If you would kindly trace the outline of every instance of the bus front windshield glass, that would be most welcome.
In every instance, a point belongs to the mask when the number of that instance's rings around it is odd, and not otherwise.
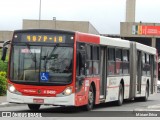
[[[24,46],[13,46],[12,50],[11,67],[11,79],[12,81],[25,82],[48,83],[67,83],[71,82],[72,78],[72,68],[73,48],[71,47],[65,47],[56,45],[51,47],[41,46],[32,46],[26,45]]]

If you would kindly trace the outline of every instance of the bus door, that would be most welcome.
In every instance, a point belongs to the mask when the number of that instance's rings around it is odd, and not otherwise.
[[[100,99],[105,99],[106,97],[106,90],[107,84],[106,86],[107,82],[106,79],[107,81],[107,77],[105,76],[107,76],[106,72],[107,74],[107,69],[105,68],[107,68],[106,64],[107,66],[106,62],[107,60],[106,56],[107,50],[106,52],[107,48],[103,47],[101,47],[100,52],[100,77],[101,75],[100,82]]]
[[[137,51],[137,93],[140,94],[141,94],[141,86],[142,72],[142,53],[139,51]]]

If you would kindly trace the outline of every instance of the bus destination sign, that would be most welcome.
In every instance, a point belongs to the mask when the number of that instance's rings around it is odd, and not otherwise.
[[[67,36],[63,35],[56,34],[48,35],[44,34],[46,35],[36,34],[32,35],[34,34],[22,34],[21,38],[21,42],[36,42],[34,43],[38,42],[42,42],[53,43],[65,43],[65,37]]]

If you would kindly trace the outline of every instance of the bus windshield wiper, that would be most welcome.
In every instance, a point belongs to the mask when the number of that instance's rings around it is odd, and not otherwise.
[[[47,56],[47,59],[50,59],[52,55],[55,51],[59,45],[58,42],[54,47],[49,56]]]
[[[34,52],[34,55],[30,49],[30,45],[27,43],[24,44],[26,45],[28,49],[30,54],[33,61],[36,62],[36,56]]]
[[[49,55],[48,56],[48,51],[47,54],[44,58],[44,63],[45,73],[46,71],[46,65],[48,61],[51,57],[52,55],[59,45],[58,42],[54,47]]]
[[[26,45],[28,49],[32,59],[35,63],[35,67],[34,68],[36,73],[36,63],[37,65],[36,61],[37,63],[36,58],[36,54],[34,52],[34,55],[30,49],[30,45],[27,43],[24,44]]]

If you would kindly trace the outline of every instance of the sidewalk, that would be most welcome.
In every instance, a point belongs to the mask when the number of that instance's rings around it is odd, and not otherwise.
[[[158,105],[152,105],[141,108],[137,108],[132,111],[160,111],[160,104],[156,104]]]
[[[19,104],[11,103],[7,102],[7,97],[5,96],[0,96],[0,107],[4,107],[15,106],[20,106],[25,104]]]
[[[156,104],[158,105],[152,105],[141,108],[136,108],[132,110],[134,111],[160,111],[160,104]],[[4,107],[15,106],[21,106],[26,104],[20,104],[8,103],[6,99],[8,98],[5,96],[0,96],[0,107]]]
[[[7,102],[7,97],[5,96],[0,96],[0,108],[1,106],[5,106],[10,103]]]
[[[8,102],[6,100],[6,96],[0,96],[0,104],[4,102]]]

